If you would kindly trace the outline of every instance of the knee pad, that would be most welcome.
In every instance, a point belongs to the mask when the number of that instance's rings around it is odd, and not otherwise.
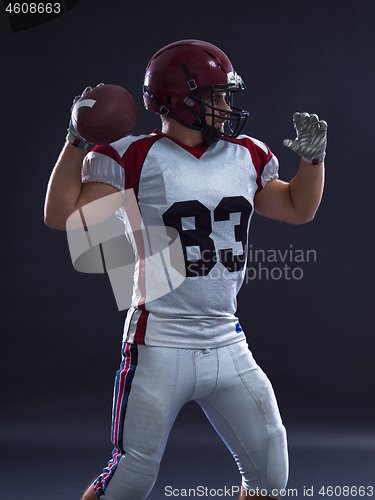
[[[264,437],[263,463],[263,467],[255,467],[256,473],[252,467],[248,474],[243,474],[243,480],[242,484],[244,489],[251,490],[258,488],[258,494],[265,496],[266,495],[275,498],[279,496],[279,492],[285,488],[287,483],[289,466],[288,465],[288,458],[286,432],[285,427],[281,424],[268,427],[266,436]]]
[[[273,430],[270,436],[270,441],[268,453],[267,482],[267,487],[270,492],[274,490],[278,492],[286,487],[288,476],[289,467],[288,462],[288,455],[286,433],[285,427],[282,424]],[[279,493],[271,495],[272,496],[279,496]]]

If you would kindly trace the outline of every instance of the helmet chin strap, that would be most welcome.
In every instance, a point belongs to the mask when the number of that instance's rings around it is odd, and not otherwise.
[[[191,125],[188,124],[179,118],[171,112],[167,115],[174,119],[187,128],[201,132],[203,142],[209,145],[217,143],[223,135],[219,130],[212,126],[206,124],[201,122],[205,121],[203,116],[199,122],[198,120]]]
[[[205,120],[205,116],[203,115],[191,125],[189,125],[176,117],[172,113],[169,115],[176,119],[181,124],[188,128],[201,132],[203,142],[209,145],[217,143],[221,138],[224,134],[222,133],[215,127],[207,124]]]
[[[217,143],[224,134],[219,131],[214,125],[207,125],[206,120],[206,116],[203,103],[199,102],[201,110],[201,115],[200,120],[197,120],[197,128],[202,132],[202,138],[205,143],[209,145]],[[211,117],[213,123],[214,123],[215,115],[214,110],[212,110]]]
[[[207,125],[206,123],[202,123],[203,127],[196,127],[201,131],[202,135],[202,138],[205,143],[209,145],[217,143],[223,135],[219,130],[212,126]],[[205,121],[204,117],[202,117],[201,122]]]
[[[202,138],[205,143],[209,145],[214,144],[218,142],[222,136],[222,135],[216,128],[209,126],[205,126],[202,132]]]

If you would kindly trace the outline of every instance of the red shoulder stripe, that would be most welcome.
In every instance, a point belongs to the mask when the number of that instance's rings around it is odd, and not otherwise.
[[[128,189],[133,188],[136,198],[138,198],[138,188],[141,171],[146,157],[153,144],[163,136],[160,135],[154,135],[133,142],[125,152],[121,160],[123,167],[125,170],[125,188]]]
[[[224,139],[230,142],[241,145],[247,148],[250,153],[255,169],[257,173],[257,182],[258,188],[257,192],[262,189],[261,176],[263,172],[264,168],[267,164],[272,158],[273,154],[266,144],[260,143],[266,148],[267,154],[264,150],[260,145],[255,143],[259,141],[254,141],[249,137],[244,137],[240,139],[224,138]]]
[[[120,154],[109,144],[106,145],[98,145],[93,148],[92,152],[97,152],[104,155],[109,157],[118,163],[120,166],[124,167]]]

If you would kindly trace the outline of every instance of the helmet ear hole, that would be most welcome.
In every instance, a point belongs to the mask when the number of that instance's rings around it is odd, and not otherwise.
[[[176,96],[168,96],[167,99],[168,104],[170,104],[170,105],[178,108],[181,107],[181,103],[178,97]]]

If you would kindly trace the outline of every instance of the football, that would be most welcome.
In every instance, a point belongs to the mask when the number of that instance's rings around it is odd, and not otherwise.
[[[130,93],[122,87],[117,85],[110,85],[106,84],[97,86],[90,91],[79,98],[74,105],[72,111],[72,122],[75,129],[80,136],[90,143],[99,145],[112,143],[129,134],[135,123],[137,114],[137,110],[135,102]]]

